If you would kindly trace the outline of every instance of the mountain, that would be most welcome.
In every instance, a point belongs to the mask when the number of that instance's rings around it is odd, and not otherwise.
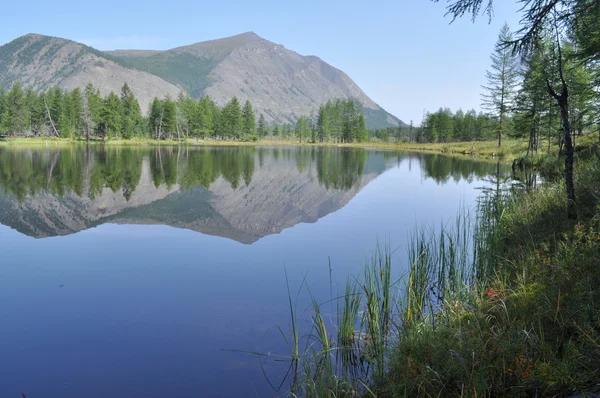
[[[183,90],[196,99],[208,95],[221,107],[235,95],[243,102],[248,99],[252,102],[257,113],[264,113],[268,122],[294,122],[299,116],[314,114],[320,104],[334,98],[353,98],[363,106],[368,127],[373,128],[393,126],[403,123],[379,106],[358,87],[349,76],[315,56],[303,56],[250,32],[226,38],[202,42],[165,51],[143,50],[121,50],[102,52],[85,45],[64,39],[33,34],[26,35],[0,47],[0,86],[7,88],[16,81],[40,91],[55,86],[71,89],[91,82],[100,88],[102,93],[118,92],[123,83],[128,83],[145,111],[153,97],[176,96]]]
[[[15,82],[19,82],[25,86],[29,86],[39,91],[58,86],[65,89],[83,88],[89,81],[98,87],[103,95],[107,95],[112,91],[118,93],[125,82],[129,84],[139,101],[142,109],[146,110],[153,97],[176,96],[182,89],[150,73],[123,66],[104,53],[87,46],[64,39],[33,34],[28,34],[0,47],[0,85],[7,89]]]

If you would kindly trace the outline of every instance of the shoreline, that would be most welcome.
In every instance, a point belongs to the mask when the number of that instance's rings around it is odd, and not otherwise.
[[[503,147],[498,148],[496,141],[480,141],[437,143],[390,143],[376,142],[354,143],[336,143],[332,142],[312,143],[283,140],[269,139],[254,141],[232,141],[188,139],[179,141],[169,139],[165,140],[147,139],[111,140],[103,141],[95,139],[88,142],[83,139],[58,138],[54,137],[42,138],[37,137],[27,138],[9,138],[0,139],[0,146],[14,146],[83,145],[87,144],[94,145],[119,146],[176,146],[181,145],[197,147],[208,146],[291,146],[314,147],[332,147],[378,149],[442,154],[450,156],[470,156],[481,159],[509,161],[513,158],[522,157],[526,152],[528,143],[524,140],[506,140]]]

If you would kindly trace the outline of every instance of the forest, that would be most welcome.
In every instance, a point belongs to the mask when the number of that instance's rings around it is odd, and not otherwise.
[[[221,108],[209,96],[196,100],[181,93],[175,101],[169,97],[162,99],[154,98],[145,117],[138,101],[126,82],[118,95],[113,92],[103,98],[98,88],[89,83],[84,89],[62,90],[56,87],[45,92],[38,93],[29,87],[23,89],[17,81],[7,92],[0,88],[0,137],[52,137],[72,139],[101,140],[142,138],[167,139],[205,139],[247,141],[255,141],[268,136],[275,139],[296,140],[303,142],[367,142],[368,136],[362,107],[353,100],[336,99],[320,106],[316,117],[302,116],[295,123],[267,124],[264,114],[260,114],[257,119],[252,104],[248,99],[243,105],[236,96]]]
[[[592,22],[584,17],[571,25],[558,28],[549,22],[541,26],[536,38],[528,43],[528,51],[519,51],[519,42],[507,24],[502,27],[491,56],[491,63],[486,73],[486,84],[482,87],[481,104],[482,111],[469,110],[465,112],[460,109],[454,112],[445,106],[436,111],[425,113],[420,127],[404,126],[374,131],[371,135],[385,141],[429,143],[464,141],[497,140],[499,148],[504,138],[528,140],[528,153],[535,153],[542,149],[548,150],[556,142],[561,150],[564,144],[564,129],[567,125],[574,140],[586,134],[597,134],[600,141],[600,71],[599,56],[590,54],[598,45],[596,35],[583,33]],[[565,107],[556,101],[564,87],[569,102]],[[561,105],[566,116],[561,115]]]

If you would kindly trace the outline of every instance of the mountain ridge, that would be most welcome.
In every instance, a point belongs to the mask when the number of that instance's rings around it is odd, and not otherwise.
[[[248,99],[253,103],[256,113],[263,113],[269,123],[294,123],[299,116],[315,114],[321,104],[336,98],[352,98],[364,106],[368,127],[375,128],[404,124],[400,120],[383,109],[362,91],[348,75],[314,55],[305,56],[265,39],[251,31],[232,36],[185,45],[166,50],[139,50],[133,49],[101,51],[87,45],[66,39],[33,33],[22,36],[0,47],[0,85],[6,88],[16,81],[40,91],[56,85],[64,89],[82,88],[88,81],[99,87],[104,96],[111,91],[118,92],[124,83],[128,83],[145,111],[154,97],[177,96],[182,90],[195,99],[208,95],[221,107],[235,95],[242,101]]]

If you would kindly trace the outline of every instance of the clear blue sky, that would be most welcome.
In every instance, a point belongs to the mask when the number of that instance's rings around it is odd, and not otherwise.
[[[67,38],[85,43],[102,50],[122,48],[163,49],[250,31],[304,55],[316,55],[345,72],[376,102],[406,122],[420,123],[424,109],[435,110],[443,105],[455,109],[479,109],[481,85],[485,82],[485,70],[489,64],[489,57],[501,26],[506,20],[513,29],[518,27],[518,6],[515,1],[496,0],[495,17],[489,25],[486,17],[482,17],[473,24],[468,17],[449,25],[450,19],[445,15],[445,2],[434,3],[429,0],[364,1],[312,0],[290,2],[285,0],[221,1],[174,0],[166,1],[139,0],[90,2],[82,0],[51,1],[31,0],[27,1],[7,1],[2,5],[3,23],[0,32],[0,43],[4,44],[26,33],[37,33]]]

